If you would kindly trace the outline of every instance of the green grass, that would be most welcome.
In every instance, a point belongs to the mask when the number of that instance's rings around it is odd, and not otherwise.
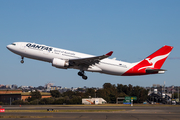
[[[55,107],[96,107],[96,106],[104,108],[102,107],[128,107],[132,105],[128,104],[130,105],[122,104],[110,104],[96,105],[84,105],[80,104],[78,105],[21,105],[22,109],[24,107],[29,107],[29,109],[35,109],[37,107],[46,108],[50,107],[48,108]],[[161,104],[163,105],[158,104],[160,105],[156,104],[158,105],[144,104],[133,104],[134,107],[139,107],[137,106],[142,107],[158,107],[156,106],[161,107],[180,107],[180,105],[165,105]],[[16,107],[20,105],[11,105],[11,107],[15,106]]]
[[[128,106],[132,106],[130,104],[126,105],[128,104],[109,104],[95,105],[84,105],[81,104],[77,105],[21,105],[21,107],[26,106],[27,108],[27,106],[31,108],[32,107],[91,107],[95,106],[104,107],[109,107],[107,106],[111,107],[109,106],[115,107]],[[133,106],[138,106],[145,107],[149,106],[147,107],[155,107],[157,106],[168,107],[166,106],[171,107],[180,107],[180,105],[165,105],[161,104],[157,105],[159,104],[154,105],[150,104],[133,104]]]

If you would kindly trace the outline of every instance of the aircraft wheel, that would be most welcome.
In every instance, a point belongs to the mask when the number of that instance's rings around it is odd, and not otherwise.
[[[82,78],[85,80],[87,80],[87,76],[83,75]]]
[[[79,77],[80,76],[83,76],[83,73],[82,72],[78,72]]]
[[[24,62],[24,60],[21,60],[22,65]]]

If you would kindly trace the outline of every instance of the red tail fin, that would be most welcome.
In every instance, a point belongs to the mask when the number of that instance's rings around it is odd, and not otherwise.
[[[160,69],[170,53],[173,48],[172,46],[168,46],[166,45],[164,46],[149,56],[148,57],[137,64],[125,73],[124,75],[142,75],[146,73],[146,69],[148,68],[149,69]]]
[[[168,46],[166,45],[164,46],[158,50],[154,53],[149,56],[145,59],[142,61],[148,61],[148,63],[150,63],[154,69],[160,69],[168,56],[173,48],[172,46]]]

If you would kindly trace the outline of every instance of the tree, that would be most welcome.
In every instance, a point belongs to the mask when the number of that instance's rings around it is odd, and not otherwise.
[[[37,99],[41,99],[41,97],[42,97],[40,92],[36,90],[34,91],[36,92],[32,92],[31,90],[30,96],[32,97],[28,97],[27,101],[29,102]]]
[[[63,97],[68,96],[70,98],[72,98],[73,94],[74,96],[75,94],[76,93],[70,90],[69,90],[65,92],[64,92],[62,96],[65,96]]]
[[[106,89],[111,89],[113,87],[111,83],[104,83],[103,88]]]
[[[106,96],[103,98],[108,102],[115,103],[116,101],[116,97],[117,99],[118,94],[116,86],[111,84],[112,83],[105,83],[103,86],[104,91],[105,89]]]
[[[175,97],[173,98],[179,98],[178,95],[177,91],[176,94],[175,92],[173,96]]]
[[[134,88],[133,86],[133,90],[131,96],[136,96],[137,98],[137,100],[135,102],[141,103],[146,100],[147,100],[148,94],[148,90],[144,89],[144,88],[139,86],[135,86]]]
[[[65,103],[64,97],[59,97],[61,98],[56,99],[58,98],[55,99],[53,104],[61,104]]]
[[[88,88],[85,93],[85,96],[82,97],[87,97],[92,96],[90,97],[95,97],[95,89],[91,88]]]
[[[59,98],[61,95],[61,93],[57,90],[51,90],[50,92],[52,97]]]
[[[45,88],[43,86],[39,86],[38,85],[37,89],[41,90]]]
[[[82,104],[82,100],[81,97],[79,97],[74,95],[73,94],[72,99],[69,100],[69,104]]]
[[[122,87],[122,91],[127,95],[127,94],[129,90],[128,91],[128,87],[129,86],[125,85]]]
[[[141,103],[148,99],[148,90],[145,89],[141,87],[140,93],[139,96],[139,102]]]
[[[24,100],[16,100],[12,102],[12,105],[28,105],[30,103],[26,102],[22,101]]]
[[[55,101],[54,100],[53,98],[44,98],[40,100],[39,103],[40,104],[51,104]]]
[[[41,99],[41,97],[42,97],[40,92],[36,90],[34,91],[36,92],[31,92],[30,94],[32,98],[37,99]]]
[[[101,89],[97,90],[96,94],[97,92],[97,97],[100,97],[105,99],[106,95],[106,91],[104,89]]]
[[[122,93],[123,92],[122,88],[123,90],[123,85],[121,84],[117,84],[117,91],[118,93]]]
[[[128,86],[128,90],[127,95],[130,96],[131,96],[133,88],[133,87],[130,83]]]
[[[34,99],[36,100],[33,100],[29,102],[31,106],[32,105],[38,105],[38,104],[40,100],[38,99]]]

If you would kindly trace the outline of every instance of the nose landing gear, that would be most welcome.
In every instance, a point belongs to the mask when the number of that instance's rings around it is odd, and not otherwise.
[[[24,57],[21,57],[22,60],[21,61],[22,65],[24,62]]]
[[[80,77],[81,75],[83,79],[86,80],[87,80],[88,77],[83,74],[85,74],[84,71],[79,71],[78,74]]]

